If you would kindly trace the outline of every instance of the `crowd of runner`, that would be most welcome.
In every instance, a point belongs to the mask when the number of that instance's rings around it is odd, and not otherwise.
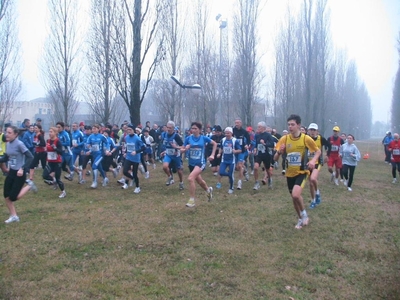
[[[320,135],[317,123],[311,123],[307,128],[301,125],[301,118],[297,115],[292,115],[287,118],[288,129],[280,134],[264,122],[259,122],[255,130],[251,127],[244,128],[239,118],[234,120],[234,126],[223,129],[219,126],[203,128],[200,122],[193,122],[183,137],[173,120],[160,128],[155,123],[151,129],[149,121],[144,128],[140,125],[134,126],[125,121],[120,127],[113,125],[73,123],[71,127],[60,121],[45,134],[42,129],[40,118],[32,126],[27,118],[20,128],[9,125],[5,125],[5,133],[0,135],[0,168],[6,176],[4,187],[4,197],[10,216],[4,223],[19,222],[14,203],[29,191],[37,192],[35,173],[40,163],[43,170],[42,177],[46,183],[60,190],[59,198],[67,197],[66,185],[62,182],[62,172],[66,172],[64,178],[72,182],[76,177],[78,183],[83,185],[92,178],[90,188],[97,189],[100,183],[104,187],[110,183],[109,174],[115,177],[123,190],[133,186],[133,193],[137,194],[141,192],[138,172],[142,173],[146,180],[150,177],[150,168],[156,169],[158,160],[162,165],[163,171],[166,175],[166,187],[175,183],[174,174],[178,174],[180,191],[184,189],[183,161],[187,160],[189,174],[187,178],[189,193],[189,199],[185,206],[191,208],[195,206],[196,182],[206,193],[209,201],[213,200],[213,186],[207,184],[201,175],[208,164],[216,178],[216,190],[223,187],[222,177],[228,177],[228,194],[233,194],[235,189],[241,190],[245,181],[250,181],[250,176],[254,178],[253,190],[259,190],[262,185],[267,185],[269,189],[273,189],[272,168],[279,168],[279,160],[282,155],[282,174],[286,176],[288,189],[298,218],[295,228],[300,229],[308,224],[309,220],[302,195],[306,182],[309,181],[311,203],[309,208],[314,210],[321,202],[321,194],[318,184],[318,175],[322,165],[327,163],[332,183],[338,186],[340,181],[351,192],[356,167],[361,155],[354,141],[354,135],[341,133],[339,126],[334,126],[332,136],[325,138]],[[385,147],[390,154],[392,168],[393,184],[397,182],[396,171],[400,173],[400,151],[399,134],[395,133]]]

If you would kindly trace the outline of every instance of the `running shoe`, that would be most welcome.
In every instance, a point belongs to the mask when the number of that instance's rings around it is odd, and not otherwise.
[[[18,216],[16,215],[14,216],[10,216],[9,219],[5,220],[5,223],[8,224],[14,222],[19,222],[20,220]]]
[[[316,201],[312,201],[309,207],[310,209],[314,209],[317,205]]]
[[[195,206],[195,201],[193,199],[189,199],[189,200],[186,205],[186,207],[187,207],[191,208]]]
[[[29,190],[35,193],[37,193],[38,189],[34,182],[32,180],[28,179],[26,182],[30,187],[30,189]]]
[[[59,196],[59,198],[65,198],[66,196],[67,195],[65,190],[63,191],[62,192]]]
[[[397,182],[397,178],[394,178],[392,182],[394,184],[398,183]]]
[[[213,198],[213,188],[211,187],[209,187],[207,193],[208,201],[211,201]]]
[[[257,180],[253,188],[253,190],[257,190],[260,189],[260,184]]]
[[[91,171],[89,170],[86,171],[86,176],[90,176],[91,175]]]
[[[125,183],[124,183],[121,188],[124,189],[128,189],[128,185]]]
[[[82,171],[79,171],[78,176],[78,182],[81,182],[83,180]]]
[[[248,181],[249,181],[249,174],[246,169],[245,176],[245,180]]]
[[[145,179],[147,179],[151,176],[150,175],[148,170],[146,173],[145,171]]]
[[[140,187],[136,187],[134,190],[135,195],[136,194],[139,194],[141,190]]]
[[[184,188],[184,184],[185,183],[181,182],[179,184],[179,190],[183,190]]]
[[[348,191],[350,191],[351,193],[352,189],[351,187],[350,187],[348,187]]]
[[[166,184],[168,186],[174,184],[174,180],[172,176],[170,177],[168,177]]]
[[[343,182],[344,186],[347,186],[348,183],[347,180],[344,180]]]
[[[43,181],[49,185],[53,185],[53,180],[48,180],[46,179]]]
[[[121,184],[125,184],[126,181],[124,177],[120,179],[117,181],[117,182]]]
[[[83,179],[79,181],[79,184],[85,184],[86,182],[86,180],[83,180]]]
[[[63,177],[69,181],[72,181],[74,179],[70,176],[72,175],[66,175]]]
[[[104,187],[108,185],[109,181],[110,180],[106,177],[107,178],[104,178],[102,185]]]
[[[282,175],[285,175],[286,174],[286,170],[284,170],[286,169],[282,170]]]
[[[140,173],[143,175],[145,172],[145,170],[142,164],[141,166],[140,164],[139,169]]]
[[[304,226],[308,225],[309,221],[309,219],[307,215],[303,216],[302,217],[302,226]]]
[[[268,178],[268,188],[271,189],[272,189],[272,179],[270,178]]]
[[[220,189],[222,186],[220,182],[217,182],[216,187],[218,189]]]
[[[233,192],[233,189],[229,189],[228,192],[228,194],[233,194],[234,190]]]
[[[319,205],[321,202],[321,198],[320,194],[316,194],[315,196],[316,200],[316,205]]]
[[[335,178],[335,172],[333,172],[332,174],[331,172],[331,177],[330,181],[333,182]]]
[[[240,180],[238,180],[237,189],[240,190],[242,189],[242,181]]]
[[[274,163],[274,168],[276,171],[279,167],[279,165],[277,161],[275,162]]]
[[[336,186],[339,186],[339,182],[337,178],[333,180],[335,181],[334,182]]]
[[[93,182],[91,186],[91,188],[96,189],[97,187],[97,182]]]
[[[298,219],[298,222],[296,226],[295,225],[295,229],[302,229],[303,225],[302,219],[300,219],[302,218]]]

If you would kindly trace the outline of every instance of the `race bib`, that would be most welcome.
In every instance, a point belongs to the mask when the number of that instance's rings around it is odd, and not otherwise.
[[[72,140],[72,145],[76,146],[77,144],[77,140],[75,139]]]
[[[265,147],[263,144],[257,144],[257,150],[262,153],[265,153],[266,148]]]
[[[339,149],[340,148],[336,145],[332,145],[331,147],[331,151],[337,152]]]
[[[9,159],[10,168],[11,167],[15,167],[16,165],[17,160],[15,159],[17,158],[13,157]]]
[[[393,155],[400,155],[400,149],[393,149]]]
[[[47,152],[47,159],[50,160],[57,160],[57,153],[55,152]]]
[[[201,150],[191,149],[190,150],[190,158],[196,160],[202,159],[201,158],[202,151]]]
[[[126,146],[127,152],[130,153],[134,151],[136,151],[135,144],[131,144],[127,143]]]
[[[96,152],[100,150],[100,146],[97,144],[95,144],[91,146],[91,150],[94,152]]]
[[[233,152],[233,148],[231,147],[223,147],[223,153],[226,154],[232,154]]]
[[[174,155],[175,155],[175,149],[171,148],[167,148],[166,150],[166,154],[171,156]]]
[[[287,156],[286,161],[287,159],[288,166],[301,166],[301,153],[297,152],[291,152],[293,153],[288,153]]]

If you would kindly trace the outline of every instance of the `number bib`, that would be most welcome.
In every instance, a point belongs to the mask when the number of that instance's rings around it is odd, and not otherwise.
[[[265,153],[266,148],[265,147],[263,144],[257,144],[257,150],[262,153]]]
[[[171,148],[167,148],[166,150],[166,154],[170,156],[176,155],[175,154],[175,149]]]
[[[393,149],[393,155],[400,155],[400,149]]]
[[[57,152],[47,152],[47,159],[50,160],[57,160]]]
[[[287,157],[286,159],[288,163],[288,166],[301,166],[301,153],[297,152],[287,153]]]
[[[97,144],[95,144],[91,146],[91,150],[95,152],[99,151],[100,150],[100,146]]]
[[[128,153],[135,151],[136,151],[135,144],[131,144],[127,143],[126,146],[127,152],[130,152]]]
[[[201,159],[201,157],[202,151],[197,149],[190,149],[190,158],[196,160]]]
[[[340,149],[339,148],[337,145],[332,145],[331,147],[331,151],[336,152]]]
[[[232,154],[233,152],[233,148],[231,147],[223,147],[223,153],[226,154]]]

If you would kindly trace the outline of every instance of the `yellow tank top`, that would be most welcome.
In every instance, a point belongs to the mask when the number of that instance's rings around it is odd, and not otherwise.
[[[309,172],[306,165],[308,161],[307,149],[313,152],[317,151],[318,147],[314,141],[309,135],[301,134],[297,139],[293,139],[289,133],[281,138],[276,146],[276,149],[280,149],[281,144],[285,143],[286,161],[286,177],[295,177],[301,174],[308,174]]]
[[[0,155],[3,155],[5,153],[6,149],[6,142],[3,142],[3,139],[4,133],[1,133],[0,136]]]

